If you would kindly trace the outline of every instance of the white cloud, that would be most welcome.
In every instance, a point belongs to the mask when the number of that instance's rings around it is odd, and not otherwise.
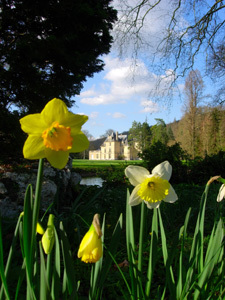
[[[112,116],[115,120],[116,119],[126,118],[126,115],[122,113],[118,112],[114,112],[116,113],[107,113],[108,116]]]
[[[145,113],[156,113],[160,111],[159,105],[150,100],[142,100],[140,104],[143,108],[144,107],[140,112]]]
[[[101,89],[98,91],[95,86],[89,90],[82,92],[80,96],[81,98],[81,103],[89,105],[101,105],[121,103],[126,103],[132,100],[138,100],[144,97],[147,98],[149,91],[153,89],[158,79],[166,75],[157,76],[149,71],[143,61],[137,59],[135,68],[132,68],[132,61],[129,59],[121,60],[117,58],[113,58],[109,56],[105,56],[105,73],[104,79],[108,84],[101,84]]]
[[[95,89],[95,85],[94,84],[91,88],[91,89],[81,92],[80,95],[82,98],[85,97],[83,98],[88,97],[92,97],[96,95]]]
[[[99,112],[94,111],[90,113],[89,118],[92,119],[96,119],[98,117],[99,113]]]
[[[123,114],[119,112],[116,112],[113,114],[113,118],[117,119],[122,118],[126,118],[126,115]]]

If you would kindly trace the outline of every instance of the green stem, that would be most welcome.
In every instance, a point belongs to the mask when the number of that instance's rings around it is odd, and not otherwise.
[[[144,231],[145,217],[146,213],[144,200],[141,205],[141,214],[140,225],[139,242],[138,260],[138,272],[139,290],[139,295],[140,293],[142,288],[141,279],[140,275],[142,274],[143,256],[143,241]]]
[[[36,231],[37,223],[39,215],[40,206],[41,196],[42,183],[43,177],[43,172],[44,160],[40,158],[39,163],[37,176],[35,192],[35,196],[33,208],[33,212],[32,217],[33,215],[32,222],[32,229],[31,248],[31,266],[35,265],[34,264],[34,255],[36,240]]]
[[[37,177],[35,193],[35,197],[33,209],[33,229],[35,229],[35,237],[36,235],[36,230],[37,222],[39,215],[40,204],[41,196],[41,192],[43,176],[43,170],[44,160],[42,159],[40,159],[39,162],[38,172]]]
[[[143,258],[143,241],[144,229],[145,215],[146,211],[145,208],[145,204],[146,203],[142,202],[141,207],[141,213],[140,226],[139,243],[138,261],[138,269],[141,273],[142,270]]]

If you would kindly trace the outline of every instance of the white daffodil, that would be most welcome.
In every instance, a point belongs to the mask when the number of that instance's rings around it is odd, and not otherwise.
[[[168,161],[164,161],[164,162],[158,165],[152,170],[152,174],[144,167],[129,165],[125,170],[125,174],[128,178],[131,184],[135,187],[130,196],[129,203],[132,207],[133,206],[137,205],[144,201],[149,209],[158,208],[162,200],[166,202],[173,203],[178,199],[177,195],[172,186],[170,185],[169,180],[171,176],[172,172],[172,167]]]
[[[225,199],[225,184],[222,184],[219,191],[217,198],[217,202],[221,202],[223,199],[224,197]]]

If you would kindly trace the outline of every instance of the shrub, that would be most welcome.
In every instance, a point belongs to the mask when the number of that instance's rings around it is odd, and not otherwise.
[[[172,182],[179,183],[183,182],[187,182],[187,164],[184,164],[183,161],[186,161],[188,158],[187,154],[181,147],[179,143],[175,143],[175,144],[171,146],[167,146],[158,140],[157,142],[152,145],[141,153],[140,156],[144,161],[146,163],[144,163],[147,169],[151,170],[157,165],[166,160],[168,160],[172,166],[173,168]]]

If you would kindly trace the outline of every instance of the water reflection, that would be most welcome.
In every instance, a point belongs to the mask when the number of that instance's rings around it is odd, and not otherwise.
[[[96,185],[100,187],[102,187],[104,180],[102,178],[98,177],[88,177],[86,178],[82,178],[81,182],[80,183],[81,185],[85,185],[89,186]]]

